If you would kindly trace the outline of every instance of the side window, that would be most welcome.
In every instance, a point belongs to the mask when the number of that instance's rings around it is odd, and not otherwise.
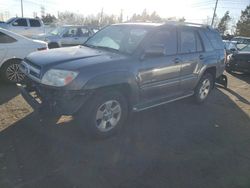
[[[1,32],[0,33],[0,44],[7,43],[12,43],[16,41],[17,40]]]
[[[206,30],[205,33],[212,45],[214,49],[224,49],[224,45],[223,44],[222,39],[219,34],[220,33],[214,32],[216,31]]]
[[[21,18],[19,19],[18,19],[11,24],[14,26],[20,26],[27,27],[28,26],[27,21],[26,19]]]
[[[211,43],[208,38],[205,34],[205,31],[204,30],[200,30],[198,31],[200,36],[201,36],[204,46],[205,51],[213,51],[213,47],[212,47]]]
[[[187,31],[184,30],[180,31],[180,52],[183,53],[189,53],[196,52],[196,40],[195,33],[193,31],[185,30]]]
[[[154,34],[149,44],[150,45],[157,45],[164,46],[165,48],[165,54],[168,55],[173,55],[177,53],[177,33],[175,29],[163,29],[155,33]]]
[[[84,37],[89,37],[89,30],[86,28],[79,28],[79,29],[81,33],[81,35],[79,36]]]
[[[63,35],[63,37],[76,37],[77,36],[77,32],[78,28],[69,28]]]
[[[39,21],[40,20],[33,19],[29,19],[30,25],[32,27],[40,27],[41,25]]]
[[[197,52],[199,52],[203,51],[203,49],[201,41],[200,36],[199,37],[197,33],[196,35],[196,42]]]

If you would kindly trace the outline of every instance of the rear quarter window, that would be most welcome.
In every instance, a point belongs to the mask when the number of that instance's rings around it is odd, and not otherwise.
[[[205,34],[209,40],[211,44],[214,49],[224,49],[224,45],[222,41],[222,39],[219,34],[218,32],[206,30],[205,33]]]
[[[16,39],[13,38],[1,32],[0,33],[0,44],[7,43],[11,43],[16,42]]]
[[[41,25],[39,21],[35,19],[29,19],[30,25],[32,27],[40,27]]]

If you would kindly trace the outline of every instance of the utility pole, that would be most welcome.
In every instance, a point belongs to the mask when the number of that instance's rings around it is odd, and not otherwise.
[[[23,0],[21,0],[21,14],[23,18]]]
[[[219,0],[216,0],[216,2],[213,15],[211,26],[213,26],[214,22],[214,17],[215,19],[216,12],[218,1]]]

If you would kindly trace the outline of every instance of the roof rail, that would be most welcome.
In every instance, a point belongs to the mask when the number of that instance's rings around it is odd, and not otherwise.
[[[182,25],[198,26],[201,27],[210,28],[211,30],[212,27],[208,25],[204,24],[194,23],[190,22],[186,22],[174,21],[166,21],[165,24],[169,24]]]

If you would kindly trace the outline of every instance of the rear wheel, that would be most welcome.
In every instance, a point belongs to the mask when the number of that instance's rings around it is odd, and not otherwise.
[[[19,68],[19,64],[22,62],[19,60],[14,60],[12,61],[6,62],[3,66],[1,70],[1,74],[3,79],[4,79],[4,81],[11,83],[18,83],[24,80],[25,76],[20,70]]]
[[[195,90],[195,92],[194,96],[195,100],[197,103],[201,103],[205,101],[209,95],[214,85],[214,81],[213,76],[209,73],[205,73],[200,80]]]
[[[128,111],[128,106],[126,100],[122,94],[118,91],[102,90],[95,95],[85,107],[78,113],[76,117],[79,124],[81,128],[86,129],[90,132],[93,136],[101,138],[107,137],[115,133],[121,128],[125,121],[127,117]],[[85,119],[83,117],[85,113]]]
[[[49,49],[58,48],[59,48],[59,45],[57,43],[53,42],[54,43],[49,43],[48,46]]]

